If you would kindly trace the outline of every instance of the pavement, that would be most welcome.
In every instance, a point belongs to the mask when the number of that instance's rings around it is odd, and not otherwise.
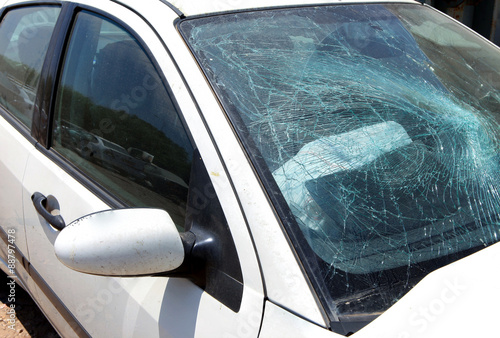
[[[11,294],[11,286],[9,283],[13,280],[7,277],[4,273],[0,271],[0,338],[24,337],[43,338],[58,338],[59,336],[31,298],[19,285],[14,286]],[[15,295],[15,300],[11,297]]]

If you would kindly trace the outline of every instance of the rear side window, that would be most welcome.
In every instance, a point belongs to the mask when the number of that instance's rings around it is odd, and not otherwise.
[[[0,25],[0,103],[24,124],[30,128],[35,98],[39,82],[41,70],[45,59],[48,46],[61,8],[54,6],[37,6],[35,7],[25,7],[12,10],[6,14]]]
[[[122,27],[102,17],[86,12],[79,12],[66,53],[56,101],[53,142],[53,148],[93,180],[131,207],[154,207],[167,210],[180,230],[184,226],[193,148],[175,105],[154,64],[140,43]]]

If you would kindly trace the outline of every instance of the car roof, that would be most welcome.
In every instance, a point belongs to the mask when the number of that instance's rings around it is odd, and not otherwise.
[[[224,12],[248,10],[276,7],[331,4],[366,3],[409,2],[415,3],[417,0],[143,0],[139,1],[135,0],[111,0],[120,3],[139,12],[150,3],[160,1],[164,3],[178,14],[178,16],[192,16]],[[0,6],[3,6],[27,2],[24,0],[0,0]],[[77,0],[76,2],[86,3],[86,0]],[[50,1],[39,0],[40,3],[45,3]]]

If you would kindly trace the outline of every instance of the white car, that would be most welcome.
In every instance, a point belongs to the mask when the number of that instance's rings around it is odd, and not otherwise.
[[[220,0],[139,0],[23,1],[4,1],[0,16],[0,267],[18,286],[26,289],[61,336],[124,337],[443,337],[497,337],[500,294],[500,200],[500,49],[464,26],[431,7],[414,1]],[[123,150],[121,156],[99,155],[96,141]],[[9,312],[23,311],[15,302],[16,286],[9,283]]]

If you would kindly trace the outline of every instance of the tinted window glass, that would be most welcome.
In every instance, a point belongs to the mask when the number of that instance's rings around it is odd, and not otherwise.
[[[135,207],[157,207],[167,210],[179,228],[184,226],[186,205],[193,148],[170,96],[148,55],[135,38],[121,27],[98,16],[83,12],[78,15],[67,51],[56,101],[56,105],[53,146],[84,172],[128,205]]]
[[[27,126],[31,126],[33,107],[41,71],[49,43],[60,9],[56,7],[39,6],[16,9],[8,12],[0,25],[0,103],[10,111]]]

